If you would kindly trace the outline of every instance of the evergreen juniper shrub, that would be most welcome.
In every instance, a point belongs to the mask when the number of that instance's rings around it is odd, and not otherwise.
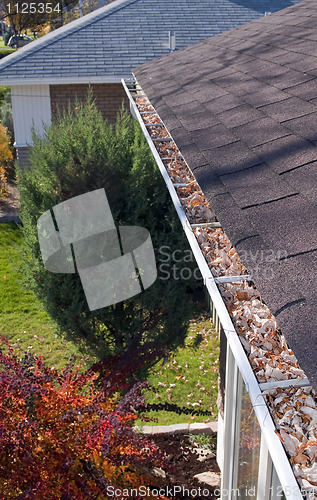
[[[100,347],[100,356],[105,357],[120,352],[125,353],[127,360],[139,360],[139,364],[153,362],[183,342],[191,315],[190,299],[187,292],[197,287],[197,281],[192,278],[184,281],[178,275],[165,280],[160,269],[162,255],[161,250],[164,245],[170,270],[175,265],[179,270],[184,266],[195,269],[194,262],[188,262],[189,248],[168,193],[139,125],[124,109],[119,113],[115,126],[105,122],[92,99],[89,95],[86,104],[76,104],[75,109],[69,109],[46,129],[44,137],[33,133],[33,145],[30,149],[30,167],[18,171],[18,185],[21,197],[21,214],[25,238],[24,255],[25,267],[24,272],[29,285],[34,289],[62,330],[74,336],[80,336]],[[37,219],[47,210],[65,200],[101,188],[105,189],[116,225],[139,226],[147,228],[150,232],[157,259],[158,277],[154,284],[142,293],[130,299],[112,306],[93,311],[89,310],[78,274],[54,274],[44,269],[37,237]],[[142,362],[145,352],[147,361]]]

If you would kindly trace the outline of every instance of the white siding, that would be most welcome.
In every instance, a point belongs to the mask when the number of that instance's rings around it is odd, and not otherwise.
[[[34,85],[22,86],[12,86],[11,91],[13,118],[15,138],[15,147],[24,147],[32,144],[32,126],[40,133],[44,131],[44,125],[49,125],[51,122],[51,110],[49,85]]]

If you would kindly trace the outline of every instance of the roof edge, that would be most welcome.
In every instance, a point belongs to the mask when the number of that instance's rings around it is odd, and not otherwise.
[[[130,5],[139,1],[140,0],[116,0],[116,1],[98,9],[63,26],[41,37],[4,58],[0,62],[0,69],[2,70],[48,46],[92,24]]]
[[[45,78],[25,78],[22,80],[17,80],[17,78],[4,80],[0,80],[0,85],[12,87],[17,86],[44,85],[56,85],[79,84],[108,84],[121,83],[121,79],[125,78],[126,80],[133,79],[132,74],[124,76],[125,75],[106,77],[108,76],[84,77],[67,77]]]

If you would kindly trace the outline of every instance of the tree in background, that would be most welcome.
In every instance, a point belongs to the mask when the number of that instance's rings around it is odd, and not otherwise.
[[[64,9],[70,8],[77,4],[78,0],[51,0],[50,2],[39,0],[0,0],[0,15],[1,19],[5,20],[6,24],[10,26],[13,34],[19,34],[27,30],[40,31],[48,24],[53,22],[55,18],[60,18]]]
[[[80,372],[78,367],[70,365],[61,372],[46,367],[41,360],[27,353],[20,359],[6,339],[0,340],[0,498],[65,499],[85,500],[109,498],[106,491],[110,486],[118,491],[127,488],[137,488],[142,485],[159,486],[158,480],[151,474],[152,467],[163,465],[163,457],[154,443],[138,436],[131,427],[136,417],[136,409],[144,402],[141,392],[143,385],[139,383],[129,389],[123,398],[118,392],[118,383],[124,383],[127,372],[119,378],[113,369],[117,360],[112,360],[112,365],[94,366],[85,372]],[[154,499],[159,497],[149,495],[142,497]]]
[[[84,0],[80,1],[80,0],[79,1],[76,7],[69,10],[63,15],[63,20],[64,24],[66,24],[74,20],[79,18],[81,14],[83,16],[88,14],[99,8],[99,4],[98,0]]]
[[[34,145],[30,150],[31,167],[18,174],[18,183],[21,199],[21,215],[25,237],[24,259],[26,264],[24,273],[49,312],[63,330],[74,336],[79,335],[99,346],[101,356],[105,357],[120,352],[125,353],[121,363],[147,356],[146,364],[153,362],[183,342],[192,313],[188,293],[191,286],[197,286],[195,279],[182,281],[179,276],[169,277],[160,271],[161,247],[168,255],[168,269],[192,268],[193,262],[188,262],[190,251],[167,191],[138,123],[125,111],[119,115],[115,127],[106,123],[90,97],[86,105],[79,104],[47,128],[44,139],[34,134]],[[141,294],[115,305],[93,311],[89,310],[78,274],[56,274],[48,272],[43,265],[37,237],[37,221],[40,215],[62,201],[101,188],[105,189],[116,225],[139,226],[149,229],[156,253],[159,275],[155,283]]]

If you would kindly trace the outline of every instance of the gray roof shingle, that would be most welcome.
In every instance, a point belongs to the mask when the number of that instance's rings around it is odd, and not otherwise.
[[[171,116],[181,124],[170,132],[178,145],[186,135],[186,146],[180,149],[196,177],[222,225],[250,272],[263,298],[273,313],[313,386],[317,391],[317,308],[316,293],[317,271],[317,37],[317,12],[315,0],[305,0],[299,4],[214,37],[177,52],[141,66],[133,72],[168,128]],[[187,96],[187,101],[176,105],[173,101],[174,94]]]
[[[6,57],[0,63],[0,81],[2,85],[9,84],[32,83],[33,79],[47,82],[51,79],[70,82],[70,78],[91,81],[102,78],[106,79],[128,77],[132,67],[169,52],[169,31],[174,29],[176,36],[176,48],[179,49],[263,16],[265,12],[273,12],[298,2],[298,0],[213,0],[154,0],[118,0],[45,36],[20,49],[16,53]]]

